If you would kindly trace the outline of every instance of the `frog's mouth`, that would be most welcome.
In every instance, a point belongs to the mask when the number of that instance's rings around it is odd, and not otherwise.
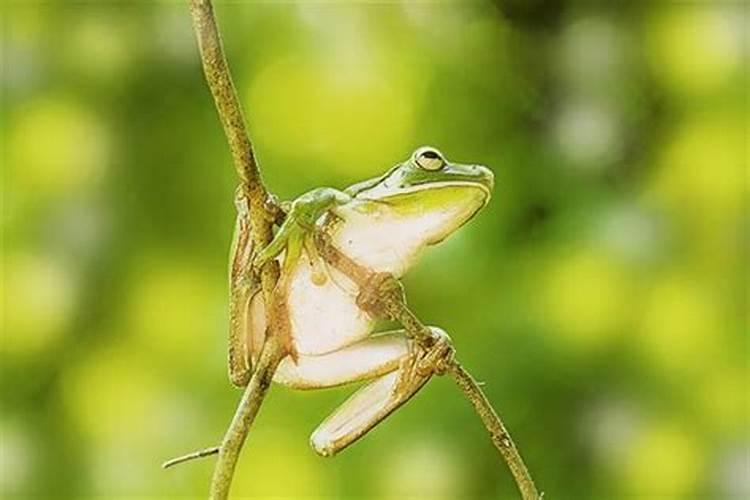
[[[384,219],[388,217],[402,221],[402,226],[415,234],[420,234],[427,245],[432,245],[440,242],[471,219],[488,203],[491,193],[490,187],[473,181],[446,181],[442,182],[432,182],[427,185],[414,185],[392,192],[388,197],[369,199],[372,204],[383,208],[375,211]],[[383,217],[387,212],[391,215]]]
[[[480,209],[487,205],[491,198],[494,185],[494,179],[490,178],[487,184],[472,180],[468,181],[463,180],[453,181],[434,182],[430,183],[428,189],[444,189],[457,188],[461,189],[470,188],[475,188],[480,190],[484,194],[483,203]],[[422,185],[417,184],[411,188],[418,188]],[[410,189],[408,188],[403,191],[406,192]]]
[[[443,181],[418,184],[393,190],[387,196],[379,197],[364,196],[367,200],[395,207],[408,207],[412,206],[417,209],[438,209],[442,206],[471,201],[475,198],[466,194],[476,189],[481,195],[481,204],[477,207],[477,211],[483,208],[489,203],[492,193],[492,180],[487,184],[474,181],[457,180],[455,181]],[[432,194],[424,196],[428,192]]]

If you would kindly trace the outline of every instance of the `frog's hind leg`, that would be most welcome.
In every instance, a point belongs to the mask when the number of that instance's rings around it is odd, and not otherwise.
[[[316,429],[311,437],[311,445],[318,454],[325,456],[330,456],[345,448],[360,438],[402,405],[418,392],[438,369],[435,368],[453,355],[453,349],[447,334],[436,328],[432,328],[438,340],[433,347],[427,350],[406,343],[398,359],[398,366],[395,370],[380,376],[360,389],[347,400]]]
[[[299,354],[296,361],[287,356],[282,360],[274,376],[274,381],[295,389],[307,390],[333,387],[372,379],[398,369],[404,358],[410,351],[409,340],[399,331],[381,333],[334,351],[318,355]]]
[[[315,430],[310,439],[311,445],[316,452],[323,456],[331,456],[355,442],[407,401],[429,380],[430,376],[422,376],[416,377],[406,386],[400,382],[400,371],[394,371],[376,379],[359,390],[346,401]]]

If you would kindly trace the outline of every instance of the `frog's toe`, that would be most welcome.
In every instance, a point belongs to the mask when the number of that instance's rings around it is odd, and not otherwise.
[[[427,348],[420,347],[422,354],[416,362],[416,371],[420,376],[443,375],[448,369],[453,362],[455,355],[455,349],[449,335],[443,330],[437,327],[429,327],[432,335],[433,342],[431,346]]]

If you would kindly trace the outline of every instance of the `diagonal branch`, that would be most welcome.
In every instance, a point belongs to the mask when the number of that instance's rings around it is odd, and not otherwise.
[[[493,443],[503,457],[512,474],[523,499],[528,500],[536,500],[541,499],[531,476],[517,448],[499,416],[472,375],[455,359],[452,364],[448,367],[448,371],[475,409],[488,432]]]

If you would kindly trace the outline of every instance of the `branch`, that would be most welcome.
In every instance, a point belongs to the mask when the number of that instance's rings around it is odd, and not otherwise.
[[[231,152],[233,162],[245,194],[249,200],[250,210],[251,236],[255,244],[261,247],[269,243],[272,237],[272,224],[280,210],[266,189],[262,181],[252,145],[247,132],[243,115],[224,53],[212,5],[210,0],[190,0],[190,8],[206,80],[211,91]],[[278,264],[272,260],[262,269],[261,278],[265,297],[269,299],[278,277]]]
[[[471,374],[455,359],[452,364],[448,367],[448,371],[474,407],[488,432],[493,443],[502,455],[512,474],[523,499],[528,500],[537,500],[541,498],[526,466],[507,429],[476,381]]]
[[[219,453],[220,447],[216,446],[193,452],[168,460],[163,463],[161,467],[165,469],[188,461],[189,461],[214,455]]]
[[[210,499],[227,499],[229,492],[234,472],[239,455],[248,433],[269,388],[275,371],[279,363],[285,354],[275,337],[271,337],[264,344],[258,363],[248,384],[228,430],[220,447],[217,461],[211,483]]]
[[[391,282],[376,292],[368,306],[374,306],[378,312],[402,324],[408,333],[426,348],[430,347],[432,340],[430,331],[407,306],[403,290],[397,280],[381,273],[375,273],[360,265],[336,248],[327,234],[320,232],[316,235],[316,243],[319,253],[328,263],[346,275],[356,283],[361,290],[369,290],[376,283],[388,283],[389,277]],[[541,498],[517,448],[499,416],[473,377],[457,360],[453,359],[447,367],[446,371],[451,374],[457,384],[474,407],[488,432],[493,443],[505,460],[515,480],[523,500],[537,500]]]
[[[230,149],[234,165],[239,177],[243,191],[249,202],[251,237],[256,248],[262,248],[271,242],[273,221],[279,216],[279,208],[264,186],[262,180],[224,53],[217,25],[210,0],[190,0],[190,9],[206,79],[214,100]],[[281,346],[275,340],[275,332],[271,331],[264,346],[258,363],[221,444],[211,484],[210,496],[214,499],[224,499],[228,497],[234,471],[243,444],[268,389],[274,373],[283,355]],[[273,259],[261,269],[261,284],[267,304],[271,303],[271,296],[279,277],[278,263]]]

